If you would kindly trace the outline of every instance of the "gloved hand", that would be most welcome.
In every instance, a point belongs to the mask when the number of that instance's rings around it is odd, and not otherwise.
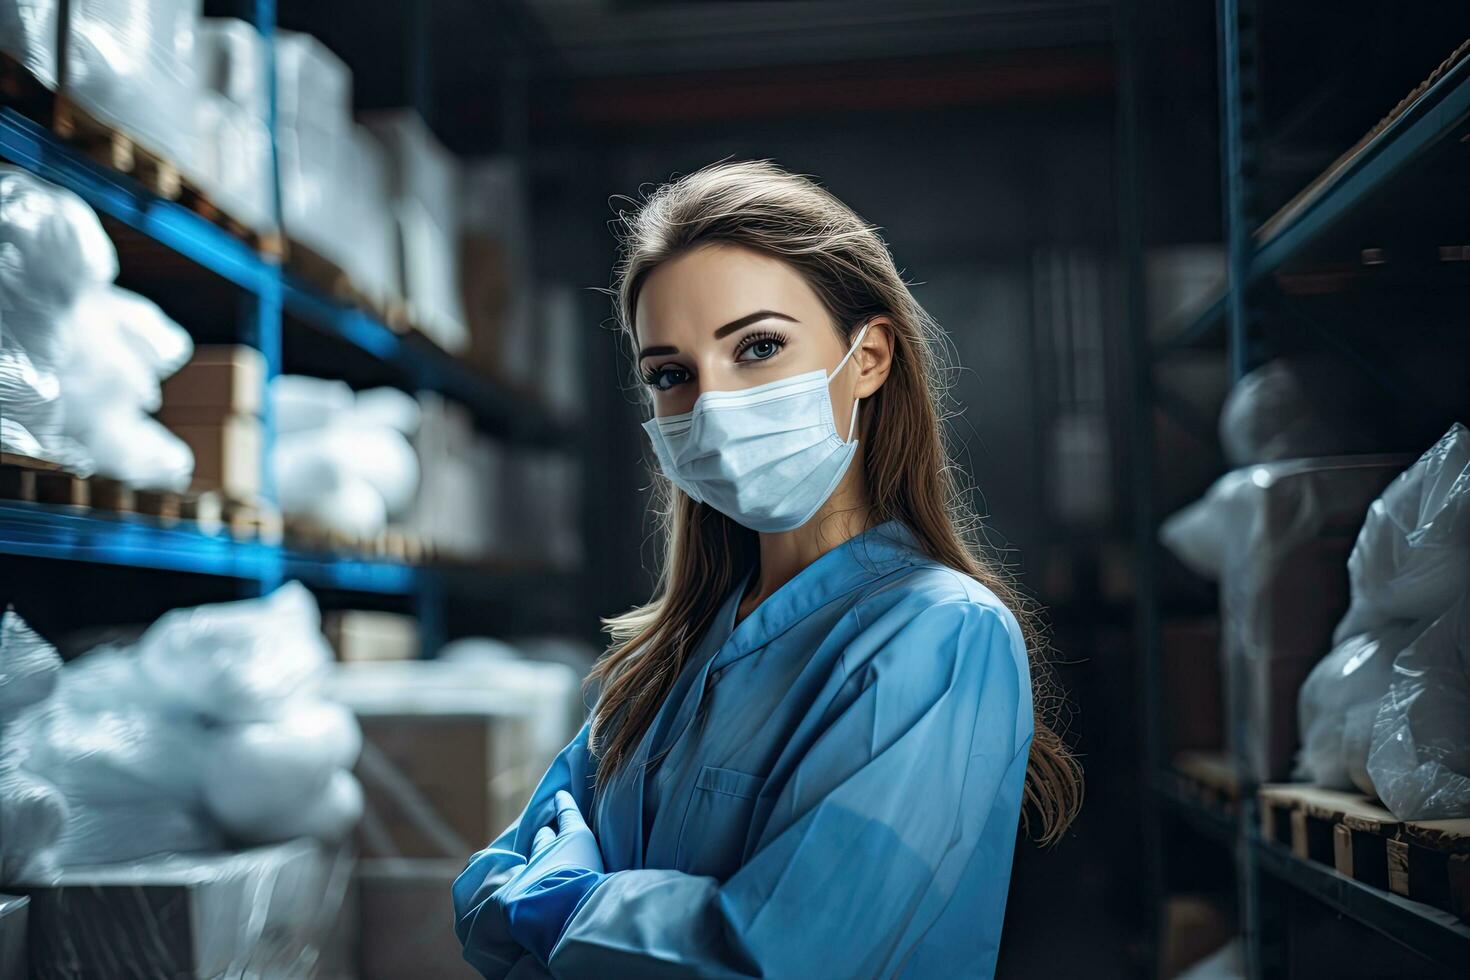
[[[579,903],[605,877],[600,848],[570,792],[558,791],[553,799],[557,808],[554,821],[536,832],[528,862],[492,895],[491,901],[503,907],[510,934],[546,967],[551,952]]]

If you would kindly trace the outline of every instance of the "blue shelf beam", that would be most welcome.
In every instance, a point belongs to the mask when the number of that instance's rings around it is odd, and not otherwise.
[[[80,508],[10,501],[0,502],[0,554],[96,563],[107,565],[187,572],[261,581],[280,572],[280,549],[256,542],[241,542],[223,534],[207,535],[184,526],[169,527],[144,515],[99,516]]]

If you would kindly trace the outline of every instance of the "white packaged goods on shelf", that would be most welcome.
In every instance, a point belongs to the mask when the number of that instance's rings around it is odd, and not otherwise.
[[[1369,745],[1367,738],[1378,703],[1392,681],[1394,657],[1421,631],[1421,623],[1396,623],[1353,635],[1335,645],[1332,651],[1315,665],[1302,686],[1297,707],[1302,745],[1294,777],[1328,788],[1349,789],[1355,785],[1354,773],[1365,772]],[[1349,715],[1365,706],[1372,710],[1366,716],[1358,714],[1360,729],[1356,739],[1346,736]]]
[[[1288,776],[1298,741],[1297,700],[1301,685],[1313,666],[1332,648],[1331,633],[1347,607],[1347,528],[1360,527],[1370,504],[1410,460],[1398,455],[1365,455],[1286,460],[1234,470],[1219,478],[1202,499],[1167,518],[1160,530],[1160,538],[1187,565],[1203,575],[1219,579],[1225,671],[1232,658],[1244,658],[1246,688],[1231,691],[1243,700],[1249,742],[1242,749],[1256,779],[1279,780]]]
[[[285,127],[309,126],[334,136],[345,133],[352,119],[352,75],[345,63],[315,37],[300,32],[276,30],[273,39],[276,68],[278,121]]]
[[[1457,422],[1431,449],[1396,478],[1370,506],[1347,563],[1351,598],[1348,610],[1334,630],[1334,651],[1315,667],[1302,689],[1299,710],[1303,747],[1296,774],[1322,785],[1346,788],[1349,784],[1374,792],[1367,765],[1379,705],[1397,675],[1394,660],[1470,589],[1470,517],[1464,512],[1470,499],[1470,431]]]
[[[1291,458],[1314,457],[1371,452],[1384,447],[1377,418],[1368,407],[1376,404],[1366,391],[1361,372],[1325,354],[1288,356],[1268,362],[1243,377],[1229,391],[1219,417],[1219,434],[1226,457],[1234,467]]]
[[[54,688],[62,662],[55,649],[32,630],[12,607],[8,607],[0,619],[0,724],[16,715],[21,709],[48,697]],[[0,744],[0,754],[5,749]]]
[[[45,840],[32,833],[0,840],[0,866],[38,875],[73,865],[131,860],[158,852],[218,849],[227,839],[248,843],[276,841],[307,834],[333,841],[347,835],[361,814],[361,794],[349,772],[360,746],[360,733],[350,712],[321,700],[316,692],[328,661],[314,598],[294,581],[266,598],[176,610],[161,617],[133,645],[101,647],[64,665],[53,693],[27,706],[5,725],[0,750],[0,813],[7,822],[16,811],[60,827]]]
[[[1337,640],[1397,619],[1424,621],[1437,617],[1470,588],[1470,429],[1457,422],[1416,463],[1397,478],[1371,506],[1348,562],[1353,602],[1333,636]]]
[[[482,557],[491,553],[504,554],[504,537],[513,523],[505,502],[504,451],[500,445],[475,434],[470,415],[463,405],[452,403],[432,392],[419,392],[420,421],[412,442],[420,463],[421,479],[419,491],[407,522],[416,533],[442,550],[467,557]]]
[[[272,407],[281,424],[273,455],[278,500],[284,512],[348,534],[371,536],[385,529],[389,516],[405,513],[412,507],[420,482],[420,463],[403,429],[418,427],[418,405],[410,396],[392,389],[373,389],[356,396],[342,383],[302,376],[282,375],[272,381]]]
[[[267,124],[218,93],[206,90],[197,94],[198,129],[200,136],[200,150],[194,176],[216,205],[248,227],[266,231],[274,226],[272,191],[270,134]]]
[[[327,257],[331,257],[344,225],[341,188],[344,135],[307,124],[292,124],[281,118],[278,122],[277,149],[283,225],[292,238]]]
[[[264,41],[258,30],[246,21],[234,18],[203,18],[197,24],[196,51],[200,81],[204,88],[221,94],[256,120],[264,122],[269,114],[266,82],[267,60]],[[277,57],[282,57],[278,48]]]
[[[391,211],[391,182],[387,152],[365,127],[353,123],[339,158],[343,168],[335,182],[342,201],[339,212],[346,217],[331,258],[344,268],[357,286],[376,298],[402,296],[395,231]]]
[[[324,948],[330,944],[354,861],[342,848],[325,848],[310,840],[295,841],[231,853],[173,854],[135,862],[69,868],[51,880],[25,882],[15,889],[30,896],[29,925],[31,967],[36,976],[265,977],[299,980],[319,975]]]
[[[46,87],[54,90],[57,86],[57,46],[60,0],[0,0],[0,50],[14,58],[30,71]]]
[[[238,722],[274,719],[290,699],[316,691],[333,657],[320,631],[320,615],[313,595],[298,582],[290,582],[262,599],[205,605],[166,612],[140,638],[138,646],[141,670],[162,692],[216,722]]]
[[[446,350],[458,352],[469,346],[460,287],[459,243],[461,211],[464,199],[460,168],[455,158],[442,146],[415,110],[397,110],[366,115],[365,123],[386,149],[391,179],[392,211],[397,225],[404,295],[413,321]]]
[[[161,407],[160,379],[174,373],[193,353],[191,337],[149,300],[109,284],[87,290],[74,301],[69,314],[72,354],[58,369],[64,412],[65,434],[84,446],[94,461],[98,473],[138,487],[183,491],[190,485],[195,460],[188,446],[147,414]]]
[[[1395,659],[1392,683],[1379,704],[1373,727],[1367,769],[1379,796],[1394,815],[1404,820],[1434,820],[1470,817],[1470,596],[1463,596],[1434,621]]]
[[[194,102],[200,87],[196,72],[195,31],[203,0],[70,0],[67,26],[64,92],[88,113],[123,130],[146,148],[193,174],[199,155]]]

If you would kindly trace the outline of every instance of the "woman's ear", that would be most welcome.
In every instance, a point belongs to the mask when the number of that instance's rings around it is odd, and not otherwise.
[[[878,390],[885,381],[891,369],[896,335],[896,329],[891,318],[883,315],[871,319],[853,356],[859,367],[859,374],[855,387],[855,397],[866,398]]]

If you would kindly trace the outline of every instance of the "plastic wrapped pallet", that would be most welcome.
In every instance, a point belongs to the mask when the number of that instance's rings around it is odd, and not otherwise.
[[[310,127],[331,135],[344,135],[351,122],[353,103],[351,71],[342,60],[319,40],[308,34],[286,30],[277,30],[273,38],[276,69],[278,121],[286,128]]]
[[[364,856],[461,857],[494,837],[517,815],[547,766],[582,723],[579,677],[566,665],[505,660],[488,663],[412,661],[338,665],[329,688],[333,697],[354,708],[363,726],[365,745],[357,771],[368,797],[360,838]]]
[[[199,151],[195,102],[199,87],[195,54],[195,30],[203,0],[71,0],[68,13],[66,67],[62,87],[66,95],[91,115],[122,130],[146,148],[188,172],[196,171]]]
[[[349,275],[357,287],[378,301],[400,297],[403,293],[391,204],[391,176],[387,152],[365,127],[353,123],[339,157],[343,169],[336,181],[341,213],[345,216],[340,238],[334,242],[333,258]]]
[[[202,18],[197,25],[197,40],[198,74],[203,87],[221,94],[253,118],[263,122],[268,118],[267,74],[267,53],[262,35],[251,23],[235,18]],[[277,58],[288,57],[283,48],[277,52]]]
[[[391,178],[392,211],[397,225],[403,276],[403,293],[414,321],[445,349],[458,353],[468,346],[468,335],[459,287],[460,276],[459,253],[460,218],[463,200],[460,166],[456,160],[441,144],[414,110],[397,110],[366,115],[364,122],[386,149]]]
[[[545,333],[544,346],[544,363],[557,365],[557,370],[550,373],[539,389],[548,400],[548,408],[565,419],[576,419],[584,411],[586,383],[583,354],[587,346],[578,301],[581,292],[570,283],[554,282],[541,285],[538,291],[538,319]]]
[[[192,978],[231,976],[312,977],[335,923],[335,914],[354,862],[349,852],[306,839],[237,852],[165,855],[139,862],[74,867],[47,881],[17,883],[13,888],[30,898],[30,952],[32,976],[39,978],[87,976],[160,976]]]
[[[58,83],[57,47],[59,16],[62,0],[5,0],[0,6],[0,51],[12,57],[27,69],[47,88],[55,90]]]

